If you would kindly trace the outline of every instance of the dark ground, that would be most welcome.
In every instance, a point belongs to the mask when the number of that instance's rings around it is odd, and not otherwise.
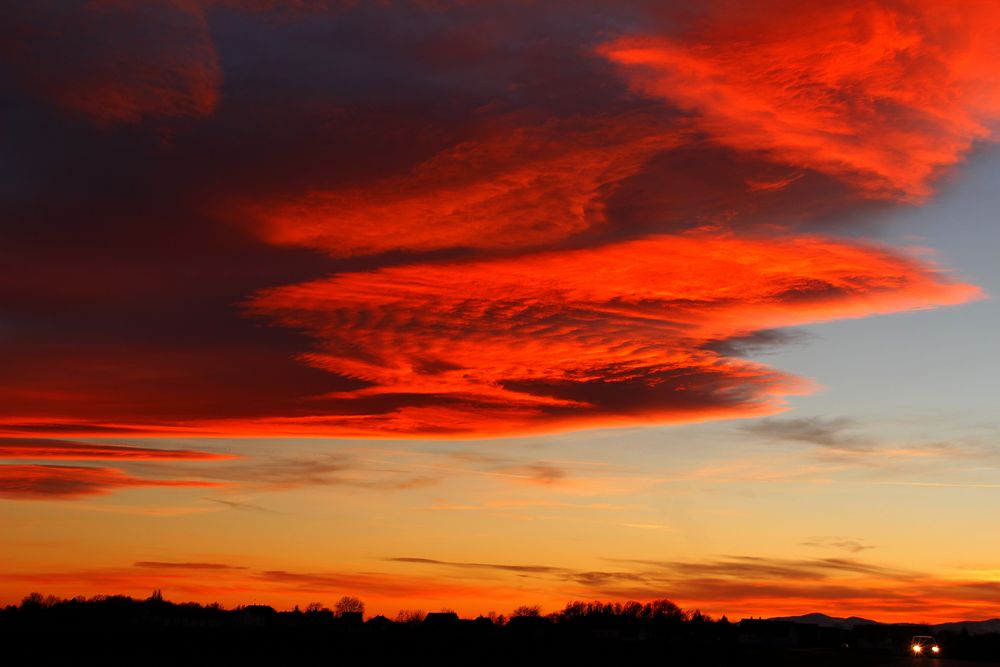
[[[920,666],[951,667],[996,667],[996,663],[974,662],[948,658],[936,659],[902,657],[899,652],[840,649],[808,649],[748,647],[732,643],[690,644],[652,640],[634,641],[568,637],[520,638],[500,635],[472,638],[443,633],[432,636],[323,633],[290,631],[272,628],[187,628],[147,630],[90,628],[83,630],[1,632],[3,664],[14,665],[402,665],[517,665],[650,665],[706,667],[820,667],[857,666],[914,667]]]
[[[734,623],[685,612],[666,600],[646,604],[574,603],[550,617],[518,616],[496,623],[488,619],[462,620],[452,613],[435,613],[403,623],[379,617],[363,621],[361,612],[335,614],[328,610],[279,612],[267,606],[254,605],[228,610],[216,605],[176,604],[155,596],[142,602],[125,596],[101,596],[90,599],[59,600],[32,595],[21,604],[0,610],[0,666],[13,665],[180,665],[187,666],[252,665],[394,665],[471,666],[648,665],[687,667],[932,667],[1000,667],[1000,633],[936,632],[943,658],[912,657],[905,653],[913,636],[933,634],[928,626],[874,624],[846,629],[785,621],[747,620]]]

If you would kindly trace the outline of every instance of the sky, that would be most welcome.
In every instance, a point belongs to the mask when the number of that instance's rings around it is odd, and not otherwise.
[[[1000,158],[994,143],[1000,117],[1000,11],[992,2],[941,3],[930,0],[764,2],[536,1],[24,0],[0,7],[0,421],[0,604],[15,603],[32,590],[66,597],[112,593],[285,608],[355,595],[371,614],[453,609],[468,617],[534,603],[554,612],[571,600],[671,599],[683,607],[733,618],[819,612],[895,621],[982,619],[1000,616],[1000,518],[991,510],[1000,492],[998,327]]]

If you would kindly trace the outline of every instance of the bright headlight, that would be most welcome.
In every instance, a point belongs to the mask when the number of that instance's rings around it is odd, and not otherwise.
[[[937,646],[934,646],[933,645],[932,650],[934,653],[938,653],[940,650],[941,649]]]
[[[912,651],[916,653],[920,653],[921,652],[923,647],[920,645],[913,645],[912,647]]]

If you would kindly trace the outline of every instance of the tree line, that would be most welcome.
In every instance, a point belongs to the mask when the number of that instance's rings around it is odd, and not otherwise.
[[[267,605],[249,604],[227,608],[217,602],[202,604],[195,602],[172,602],[165,599],[158,588],[147,598],[138,600],[126,595],[103,595],[64,598],[33,592],[23,598],[19,605],[9,605],[1,612],[10,615],[34,616],[47,615],[57,616],[62,612],[75,611],[79,612],[110,613],[136,608],[163,613],[171,612],[175,615],[211,616],[269,614],[306,618],[319,616],[331,619],[363,620],[366,609],[365,603],[359,597],[344,595],[331,608],[320,602],[311,602],[302,607],[296,604],[292,610],[280,612]],[[572,601],[560,610],[545,615],[540,605],[520,605],[507,614],[492,611],[479,615],[476,620],[489,622],[502,627],[513,619],[540,619],[548,622],[564,624],[598,623],[607,621],[665,623],[713,623],[714,619],[698,610],[686,611],[668,599],[658,599],[643,603],[632,601]],[[391,621],[402,624],[417,624],[426,621],[429,613],[419,609],[402,609]],[[431,614],[437,616],[453,614],[453,610],[445,608]],[[718,622],[729,623],[724,615]]]

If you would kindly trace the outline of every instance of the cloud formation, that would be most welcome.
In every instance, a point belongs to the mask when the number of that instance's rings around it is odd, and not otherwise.
[[[120,468],[42,464],[6,464],[0,464],[0,497],[22,500],[70,500],[93,495],[101,495],[124,489],[142,487],[215,487],[224,485],[216,482],[184,479],[188,476],[200,476],[192,469],[178,470],[174,479],[137,477]],[[37,438],[0,438],[0,459],[80,461],[111,461],[120,465],[131,463],[168,465],[173,462],[213,462],[239,458],[229,454],[177,449],[164,449]]]
[[[297,458],[263,456],[243,461],[195,468],[182,464],[148,464],[143,467],[156,475],[174,477],[193,476],[257,490],[280,491],[314,486],[347,487],[377,491],[401,491],[435,485],[441,477],[421,471],[415,472],[401,465],[382,465],[355,460],[347,456],[327,455]],[[210,499],[232,507],[246,507],[245,503]]]
[[[546,582],[560,590],[564,597],[648,600],[667,597],[687,608],[698,607],[718,613],[801,613],[803,609],[819,609],[850,614],[862,609],[882,620],[941,620],[964,617],[996,602],[1000,589],[994,582],[965,579],[950,580],[911,570],[885,566],[853,558],[787,559],[752,556],[725,556],[700,561],[612,560],[615,569],[593,570],[538,564],[530,565],[447,561],[416,557],[396,557],[390,561],[410,564],[414,567],[483,573],[484,581],[509,575],[534,580],[536,586]]]
[[[213,571],[222,570],[243,570],[248,569],[244,566],[238,566],[218,563],[196,562],[144,561],[138,561],[133,564],[136,568],[155,569],[178,570],[209,570]]]
[[[671,3],[377,3],[216,0],[12,2],[0,9],[0,75],[12,130],[0,140],[6,160],[0,191],[3,224],[0,345],[0,433],[21,438],[128,435],[269,435],[466,437],[763,415],[781,409],[783,396],[810,390],[808,383],[742,357],[788,340],[787,326],[961,303],[978,295],[927,261],[856,238],[877,234],[879,211],[928,198],[937,180],[991,134],[1000,101],[995,69],[998,13],[982,2],[958,9],[931,2],[842,0],[814,9],[774,0],[750,6],[719,0],[690,13]],[[142,453],[105,449],[101,455],[138,458]],[[538,483],[558,481],[550,473],[535,471]]]
[[[320,350],[302,356],[311,365],[370,384],[365,388],[328,395],[330,416],[304,420],[302,427],[352,434],[484,434],[605,425],[694,420],[771,413],[780,407],[780,395],[804,391],[806,384],[760,364],[723,356],[712,349],[712,343],[763,329],[955,303],[976,297],[976,289],[952,281],[926,266],[875,247],[815,237],[770,240],[663,236],[588,249],[545,253],[481,262],[417,265],[350,274],[264,292],[251,304],[254,312],[307,332],[319,342]]]
[[[361,187],[310,192],[302,196],[252,203],[246,213],[260,222],[262,236],[270,243],[316,247],[339,257],[393,251],[422,252],[446,248],[505,249],[545,246],[608,224],[605,208],[617,185],[639,171],[646,159],[678,143],[673,130],[664,123],[635,114],[617,118],[573,118],[527,125],[514,119],[496,119],[477,129],[478,137],[454,145],[413,168],[410,172]]]
[[[716,1],[697,24],[672,36],[626,36],[603,45],[600,52],[621,66],[637,90],[662,98],[697,115],[699,125],[716,140],[739,150],[765,152],[781,162],[839,176],[874,197],[918,199],[930,194],[932,180],[961,159],[975,141],[990,138],[1000,114],[997,71],[988,64],[995,62],[1000,34],[1000,11],[989,3],[973,3],[957,11],[933,0],[876,2],[868,0],[845,0],[806,7],[787,0],[771,0],[750,5]],[[780,181],[761,187],[781,187]]]
[[[203,10],[195,0],[151,0],[138,4],[120,0],[71,0],[67,2],[36,2],[11,2],[0,14],[0,55],[8,62],[13,74],[24,89],[49,100],[66,111],[103,126],[138,123],[145,120],[212,115],[220,99],[221,73]]]
[[[836,450],[859,452],[871,450],[873,443],[871,438],[852,433],[851,430],[857,426],[854,421],[844,418],[833,418],[807,417],[809,418],[765,419],[746,426],[745,431],[774,440],[808,444]]]
[[[32,438],[0,438],[0,459],[33,459],[86,460],[107,460],[166,461],[175,460],[206,461],[232,459],[236,455],[201,451],[161,449],[118,445],[100,444],[63,440]]]
[[[486,611],[482,605],[510,604],[509,609],[528,600],[544,603],[546,611],[557,610],[573,599],[634,600],[643,601],[666,597],[687,609],[698,608],[713,614],[801,614],[803,609],[821,610],[836,615],[850,615],[863,608],[868,616],[884,622],[942,621],[979,616],[1000,601],[1000,586],[990,579],[970,577],[949,579],[917,570],[895,568],[857,559],[787,559],[752,556],[727,556],[698,561],[654,560],[616,560],[608,569],[589,569],[552,564],[486,563],[414,557],[389,558],[373,569],[308,570],[253,567],[234,562],[191,561],[138,561],[130,566],[52,571],[22,569],[0,573],[0,584],[19,583],[64,595],[77,595],[82,590],[148,595],[149,591],[161,587],[191,595],[203,602],[221,601],[232,606],[263,597],[286,608],[303,603],[302,595],[331,599],[347,594],[360,595],[378,613],[404,606],[419,607],[451,605],[469,617]]]
[[[804,546],[826,549],[833,549],[844,550],[853,553],[859,553],[863,551],[876,548],[875,546],[867,544],[861,539],[844,536],[812,536],[807,541],[800,543]]]
[[[138,478],[115,468],[51,465],[5,464],[0,466],[0,498],[19,500],[60,499],[71,499],[104,494],[123,489],[147,487],[217,487],[218,483],[196,480]]]

